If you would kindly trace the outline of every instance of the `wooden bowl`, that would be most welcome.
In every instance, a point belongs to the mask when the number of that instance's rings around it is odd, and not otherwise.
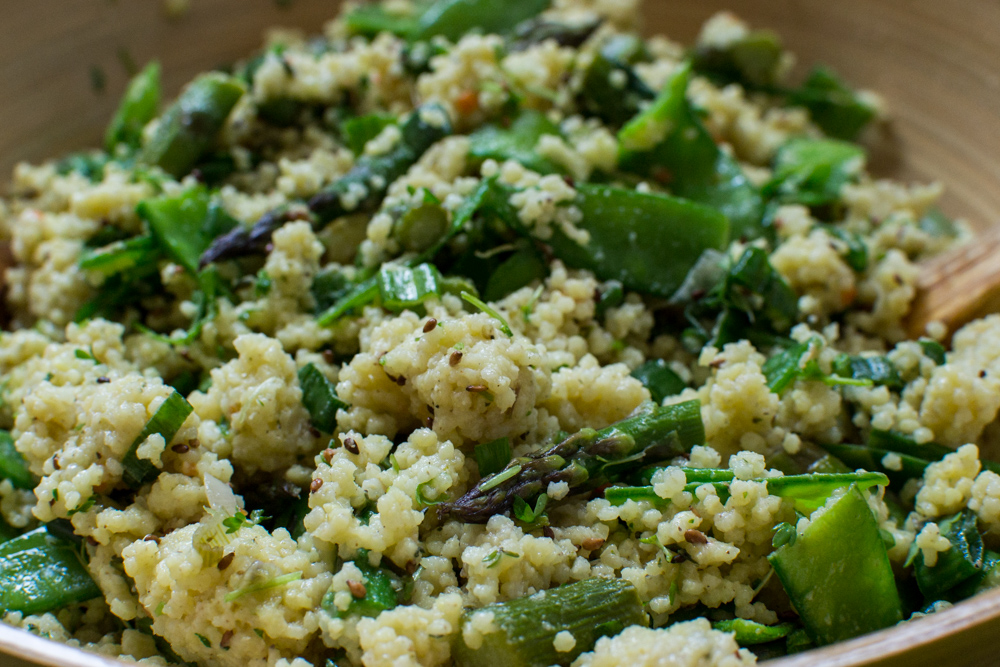
[[[720,9],[732,9],[756,25],[776,29],[805,66],[819,61],[831,65],[854,84],[880,91],[890,103],[894,119],[872,159],[876,173],[907,180],[942,181],[948,190],[942,208],[981,229],[1000,221],[1000,2],[988,0],[646,0],[644,28],[690,42],[705,19]],[[325,0],[293,0],[284,8],[273,0],[193,0],[188,14],[168,20],[160,1],[112,2],[105,0],[6,2],[0,32],[0,182],[4,182],[16,161],[41,159],[98,144],[126,80],[120,55],[127,54],[138,64],[155,57],[162,62],[167,93],[172,93],[201,69],[231,61],[255,49],[266,26],[285,25],[316,31],[337,5]],[[936,615],[835,646],[777,661],[775,667],[983,665],[998,662],[990,641],[1000,633],[1000,590],[982,595]],[[12,667],[35,665],[98,667],[119,664],[0,625],[0,664]],[[94,88],[95,79],[104,79],[103,91]]]

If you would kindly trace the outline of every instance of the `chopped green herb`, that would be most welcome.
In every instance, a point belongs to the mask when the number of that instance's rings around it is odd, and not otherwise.
[[[232,602],[248,594],[286,585],[287,584],[301,579],[303,574],[300,570],[297,572],[287,573],[259,583],[254,583],[227,594],[223,598],[225,602]]]
[[[664,398],[678,394],[688,385],[670,367],[663,359],[657,359],[648,361],[632,372],[631,376],[637,379],[649,390],[653,400],[657,403],[662,403]]]
[[[325,433],[333,433],[336,426],[336,414],[339,409],[348,409],[349,405],[337,397],[334,384],[311,362],[299,370],[298,375],[299,382],[302,389],[302,401],[310,415],[311,422],[316,428]]]
[[[497,320],[502,333],[509,337],[513,337],[513,333],[506,321],[497,311],[472,294],[466,291],[462,291],[460,297],[471,305]]]
[[[524,499],[519,496],[514,497],[512,512],[515,518],[526,524],[533,525],[541,523],[547,523],[545,516],[545,508],[548,502],[548,497],[546,493],[541,493],[537,499],[533,509]]]

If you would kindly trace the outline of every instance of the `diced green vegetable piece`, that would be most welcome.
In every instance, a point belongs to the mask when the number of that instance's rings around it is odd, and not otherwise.
[[[455,43],[467,33],[479,30],[486,34],[506,34],[512,32],[520,22],[532,18],[549,7],[550,0],[436,0],[420,17],[418,29],[414,37],[425,40],[437,36],[442,36]]]
[[[493,614],[493,625],[499,630],[483,636],[482,644],[474,649],[466,645],[461,633],[456,636],[452,652],[456,667],[547,667],[551,665],[568,665],[583,652],[592,650],[595,643],[602,636],[615,634],[632,625],[646,626],[648,622],[636,590],[630,583],[620,580],[593,578],[547,590],[528,597],[490,605],[482,609]],[[568,652],[557,652],[553,645],[555,635],[563,631],[571,633],[576,641],[575,646]],[[463,623],[469,623],[472,611],[466,614]]]
[[[7,430],[0,430],[0,479],[9,479],[16,488],[28,490],[35,488],[35,481],[22,454],[15,447],[13,438]]]
[[[694,67],[697,72],[703,73],[723,82],[737,82],[750,89],[766,88],[776,85],[783,54],[782,42],[776,33],[766,30],[755,30],[723,47],[699,45],[694,52]]]
[[[855,272],[862,273],[867,269],[869,263],[868,258],[868,249],[866,244],[859,234],[831,225],[825,227],[828,233],[845,243],[847,247],[846,252],[841,252],[846,262]]]
[[[101,596],[101,592],[90,576],[71,542],[52,536],[43,526],[30,532],[0,544],[0,581],[4,582],[0,590],[0,609],[6,612],[19,611],[26,615],[49,612],[75,602],[80,602]]]
[[[795,138],[783,145],[775,157],[773,178],[764,188],[765,193],[787,203],[797,203],[809,206],[818,206],[838,200],[843,186],[857,179],[865,165],[865,154],[862,148],[850,143],[829,139]]]
[[[848,472],[846,473],[812,473],[771,478],[767,480],[768,493],[775,496],[793,499],[795,503],[795,509],[802,513],[807,513],[815,510],[823,505],[836,490],[852,485],[862,491],[877,485],[888,486],[889,480],[886,475],[878,472]]]
[[[112,154],[119,143],[125,143],[130,149],[138,148],[141,143],[143,127],[156,116],[160,102],[161,93],[160,80],[160,65],[156,62],[151,62],[130,81],[116,113],[106,131],[104,144],[107,151]]]
[[[729,620],[719,621],[713,624],[713,629],[724,632],[732,632],[737,643],[741,646],[751,646],[778,640],[787,636],[796,629],[796,625],[792,623],[783,623],[771,626],[745,619],[736,618]]]
[[[430,196],[426,196],[423,203],[408,209],[402,214],[393,226],[392,235],[402,246],[406,251],[417,252],[423,252],[434,246],[444,235],[449,227],[448,214],[439,201]],[[425,190],[425,196],[430,193]]]
[[[850,89],[830,70],[824,67],[815,67],[800,88],[787,93],[789,103],[807,108],[813,120],[827,135],[840,139],[853,140],[858,134],[875,116],[875,109]]]
[[[330,269],[319,272],[315,277],[312,284],[311,291],[316,303],[315,310],[316,314],[323,313],[333,306],[340,299],[350,292],[353,286],[349,278],[341,271],[337,269]]]
[[[334,432],[336,425],[336,414],[338,409],[347,409],[349,405],[337,397],[334,385],[312,362],[302,367],[298,372],[299,381],[302,391],[302,401],[310,415],[310,420],[314,426],[322,432],[329,434]]]
[[[873,381],[869,378],[848,376],[835,373],[828,375],[821,370],[817,361],[813,358],[814,350],[823,345],[822,340],[816,336],[806,341],[792,346],[768,359],[762,369],[768,381],[769,388],[775,393],[782,393],[797,379],[819,381],[831,386],[873,386]]]
[[[654,148],[677,130],[682,120],[687,103],[686,94],[690,73],[690,63],[685,61],[671,76],[664,85],[663,89],[652,103],[628,122],[618,133],[618,140],[625,151],[648,151]]]
[[[80,257],[79,268],[86,270],[99,272],[105,276],[109,276],[154,263],[160,258],[160,248],[153,236],[145,234],[125,240],[113,242],[107,246],[86,252]]]
[[[380,292],[377,279],[373,277],[355,285],[352,289],[341,297],[319,317],[318,322],[320,326],[328,326],[349,312],[374,302]]]
[[[980,573],[983,566],[983,546],[982,537],[977,526],[977,515],[968,509],[958,513],[938,522],[941,535],[951,543],[951,548],[937,554],[937,561],[934,566],[926,566],[922,550],[918,549],[914,566],[914,573],[917,584],[927,600],[941,599],[946,592]]]
[[[212,216],[209,214],[211,199],[206,189],[198,185],[176,196],[164,196],[143,200],[137,207],[138,215],[146,221],[157,242],[164,248],[171,258],[194,275],[198,274],[200,256],[209,246],[215,237],[230,230],[236,223],[217,206],[213,208]]]
[[[441,275],[432,264],[421,264],[414,267],[383,265],[377,275],[378,290],[383,307],[392,311],[399,311],[418,306],[428,299],[439,296],[441,292]]]
[[[823,646],[888,627],[902,620],[903,612],[892,569],[877,524],[861,491],[853,485],[841,496],[813,514],[805,532],[767,556],[799,615],[808,634],[817,645]]]
[[[579,204],[584,219],[576,226],[589,232],[590,242],[582,246],[556,229],[549,240],[555,255],[572,267],[592,270],[600,280],[618,280],[627,288],[667,298],[676,291],[703,251],[709,248],[723,249],[729,241],[729,226],[724,216],[711,208],[673,197],[591,184],[578,184]]]
[[[61,175],[72,173],[80,174],[92,182],[98,182],[103,179],[105,168],[110,159],[106,153],[98,151],[87,151],[68,155],[57,163],[56,172]]]
[[[611,126],[622,126],[640,111],[644,103],[656,97],[655,93],[648,87],[629,65],[645,55],[645,45],[641,38],[633,35],[618,35],[609,39],[596,55],[585,73],[579,101],[581,107],[589,114],[596,116]],[[620,85],[623,79],[625,86]]]
[[[732,238],[758,238],[763,232],[762,222],[764,207],[760,191],[751,184],[734,158],[716,144],[686,99],[690,69],[682,66],[672,75],[654,104],[623,129],[619,135],[624,149],[620,158],[620,168],[662,180],[675,195],[713,208],[729,219]],[[659,141],[649,142],[659,136],[663,137]]]
[[[958,236],[959,230],[954,221],[949,218],[939,209],[935,207],[930,207],[918,223],[918,227],[926,233],[934,237],[954,238]]]
[[[812,338],[811,340],[796,344],[781,352],[769,358],[762,367],[762,371],[767,379],[769,388],[773,393],[781,394],[801,375],[803,368],[801,361],[802,357],[809,352],[813,344]]]
[[[624,301],[625,294],[623,286],[619,280],[608,281],[599,291],[599,295],[595,306],[595,320],[603,322],[608,310],[620,306]]]
[[[350,118],[340,124],[340,133],[345,145],[356,155],[360,155],[363,151],[366,144],[377,136],[387,127],[396,123],[396,117],[389,114],[374,113]]]
[[[918,340],[924,354],[938,365],[943,365],[946,361],[946,351],[943,345],[933,339],[927,338],[922,338]]]
[[[505,437],[486,443],[476,445],[474,453],[478,466],[480,476],[484,478],[499,472],[505,468],[512,458],[512,451],[509,439]]]
[[[246,90],[244,84],[235,78],[214,71],[199,76],[190,83],[175,102],[162,116],[154,134],[141,153],[141,161],[146,164],[159,166],[166,172],[176,178],[186,175],[204,154],[211,148],[231,111]]]
[[[834,361],[832,365],[833,373],[839,376],[870,381],[876,386],[884,386],[893,391],[901,391],[905,386],[899,372],[890,360],[884,356],[856,356],[841,354]]]
[[[359,582],[364,586],[365,592],[364,597],[352,599],[347,609],[342,611],[333,606],[333,597],[329,595],[323,599],[323,607],[340,618],[355,616],[376,617],[384,611],[394,609],[400,603],[394,583],[399,579],[383,568],[370,565],[367,549],[358,549],[357,554],[352,562],[361,571],[363,580]]]
[[[491,274],[483,293],[484,300],[488,302],[498,301],[511,293],[536,281],[544,278],[547,274],[547,266],[544,260],[532,246],[525,245],[508,258]]]
[[[773,330],[779,332],[787,331],[794,323],[798,315],[797,296],[770,263],[766,251],[755,246],[746,249],[725,276],[723,299],[727,307],[743,312],[752,320],[763,319],[768,322]]]
[[[175,390],[159,407],[132,444],[122,460],[124,470],[123,479],[129,487],[136,489],[156,479],[160,471],[150,460],[137,458],[136,450],[151,434],[160,434],[168,445],[193,410],[192,406]]]
[[[630,374],[639,381],[649,390],[653,400],[657,403],[662,403],[664,398],[678,394],[686,388],[687,384],[663,359],[649,360]]]
[[[492,123],[485,125],[469,135],[470,156],[479,160],[492,159],[502,162],[508,160],[515,160],[527,168],[540,173],[552,173],[560,170],[558,166],[536,153],[536,147],[541,136],[546,135],[560,136],[560,130],[543,112],[527,109],[520,112],[506,128]]]

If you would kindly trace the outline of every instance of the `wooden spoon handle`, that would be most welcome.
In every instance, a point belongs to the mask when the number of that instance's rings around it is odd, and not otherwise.
[[[911,310],[904,324],[909,335],[914,338],[926,335],[926,325],[937,320],[944,324],[950,335],[958,328],[971,320],[989,313],[1000,311],[1000,226],[995,226],[989,231],[974,237],[971,241],[921,264],[916,296],[911,306]]]

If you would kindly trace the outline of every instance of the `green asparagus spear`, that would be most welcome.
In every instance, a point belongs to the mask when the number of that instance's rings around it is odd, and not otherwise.
[[[282,206],[264,215],[251,229],[237,228],[215,240],[201,257],[200,265],[204,266],[212,262],[263,252],[269,242],[274,231],[287,222],[298,219],[309,220],[316,228],[350,212],[372,210],[381,202],[389,185],[405,173],[431,145],[448,135],[451,130],[446,112],[439,105],[429,104],[414,110],[401,126],[402,137],[395,147],[383,155],[362,155],[347,174],[321,191],[309,200],[307,207],[296,205]]]
[[[630,625],[647,626],[647,619],[635,588],[626,581],[594,578],[558,587],[527,597],[487,606],[480,612],[492,612],[495,631],[482,635],[482,643],[475,648],[467,646],[464,633],[456,634],[453,655],[457,667],[547,667],[551,665],[568,665],[583,652],[591,650],[600,637],[616,634]],[[575,640],[574,648],[565,652],[557,652],[553,644],[555,636],[561,632],[569,632]],[[474,612],[468,612],[463,623],[468,624]]]
[[[634,415],[600,430],[583,429],[547,450],[528,456],[515,458],[500,472],[484,479],[475,487],[456,501],[438,506],[439,517],[453,517],[469,523],[485,523],[493,515],[510,511],[517,497],[526,500],[544,491],[550,482],[567,482],[574,492],[586,491],[620,478],[629,470],[647,464],[666,460],[683,453],[704,440],[704,428],[700,414],[700,402],[695,400],[663,407],[650,403],[644,404]]]
[[[166,172],[177,178],[186,175],[213,143],[231,111],[246,90],[244,84],[237,79],[218,73],[207,73],[199,76],[191,82],[176,101],[163,115],[154,135],[143,149],[140,160],[146,164],[159,166]]]

